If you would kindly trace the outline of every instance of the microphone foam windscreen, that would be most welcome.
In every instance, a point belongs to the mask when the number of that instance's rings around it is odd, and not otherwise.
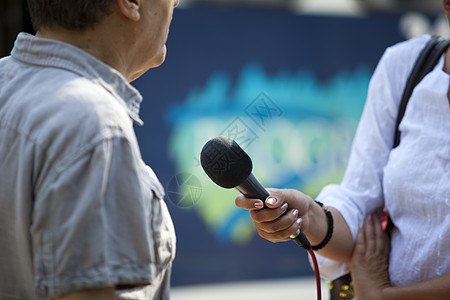
[[[249,156],[245,152],[233,139],[222,136],[218,136],[208,141],[204,146],[201,152],[201,165],[208,176],[218,185],[224,188],[233,188],[239,185],[249,177],[252,171],[252,162]]]

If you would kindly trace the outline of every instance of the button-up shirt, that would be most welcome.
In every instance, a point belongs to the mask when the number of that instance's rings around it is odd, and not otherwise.
[[[140,125],[139,108],[142,97],[120,73],[78,48],[59,41],[39,38],[23,33],[18,36],[11,55],[0,60],[0,299],[49,299],[82,289],[113,286],[135,286],[133,290],[117,292],[117,297],[127,299],[167,299],[171,264],[175,251],[175,235],[171,219],[164,201],[164,190],[152,170],[143,163],[133,127],[133,120]]]

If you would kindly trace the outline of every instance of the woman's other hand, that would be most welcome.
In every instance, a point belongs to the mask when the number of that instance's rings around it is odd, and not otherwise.
[[[356,296],[358,300],[363,300],[382,299],[383,291],[385,288],[390,287],[389,273],[388,272],[389,263],[390,241],[387,233],[383,231],[381,223],[378,217],[374,215],[367,215],[364,226],[360,226],[356,241],[351,263],[351,272]]]

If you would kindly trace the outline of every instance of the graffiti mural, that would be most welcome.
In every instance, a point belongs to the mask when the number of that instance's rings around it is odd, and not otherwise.
[[[236,208],[233,201],[237,191],[232,190],[228,192],[216,186],[205,175],[199,164],[199,154],[203,146],[209,139],[218,135],[223,135],[233,138],[253,159],[255,176],[267,187],[288,188],[297,188],[314,197],[327,182],[339,182],[345,169],[352,138],[360,115],[371,71],[363,67],[352,72],[343,71],[326,83],[319,83],[312,72],[301,70],[292,73],[281,71],[273,76],[266,74],[262,66],[257,64],[250,64],[244,67],[236,83],[232,84],[231,78],[224,73],[213,74],[202,87],[194,89],[181,104],[173,106],[167,113],[172,129],[169,146],[171,159],[177,171],[198,178],[201,185],[201,194],[196,191],[197,198],[193,209],[197,210],[208,229],[220,240],[232,243],[247,243],[254,233],[252,224],[246,211]],[[193,195],[192,185],[180,185],[182,195]]]

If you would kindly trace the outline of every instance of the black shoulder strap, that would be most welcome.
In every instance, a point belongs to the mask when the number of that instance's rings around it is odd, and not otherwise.
[[[411,72],[404,89],[400,105],[396,122],[396,129],[393,148],[398,146],[400,142],[400,135],[399,126],[405,112],[407,104],[415,87],[434,67],[443,53],[448,47],[450,44],[450,40],[445,40],[438,36],[432,36],[429,41],[420,53]]]

